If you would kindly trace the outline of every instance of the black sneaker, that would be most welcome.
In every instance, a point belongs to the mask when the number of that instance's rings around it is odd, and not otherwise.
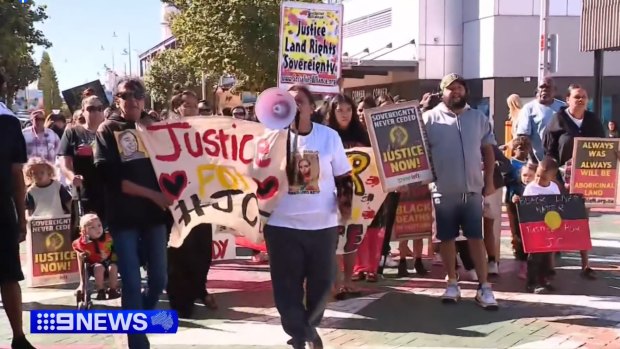
[[[106,291],[103,289],[99,290],[97,292],[96,300],[106,300]]]
[[[581,271],[581,276],[586,279],[591,280],[595,280],[596,278],[596,274],[594,270],[589,267],[587,267]]]
[[[410,275],[407,269],[407,264],[406,259],[400,259],[398,266],[398,270],[397,277],[409,277]]]
[[[428,274],[428,270],[426,270],[421,258],[416,258],[414,264],[414,268],[417,274],[421,276],[424,276]]]
[[[11,349],[37,349],[26,339],[25,335],[17,338],[13,338],[11,345]]]
[[[296,341],[292,338],[287,341],[287,344],[293,347],[293,349],[306,349],[306,345],[304,342],[298,343],[300,342],[294,342]]]
[[[315,328],[314,330],[314,334],[315,336],[313,340],[309,341],[308,340],[308,345],[309,349],[322,349],[324,348],[322,340]]]

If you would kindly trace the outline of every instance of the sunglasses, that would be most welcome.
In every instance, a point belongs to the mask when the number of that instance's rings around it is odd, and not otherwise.
[[[132,98],[137,100],[141,100],[145,98],[145,94],[143,92],[135,91],[127,91],[123,92],[117,93],[116,97],[117,97],[123,100],[127,100]]]
[[[89,113],[96,112],[101,112],[103,111],[103,107],[101,106],[87,106],[86,109]]]
[[[236,116],[243,116],[247,113],[243,112],[234,112],[233,115]]]

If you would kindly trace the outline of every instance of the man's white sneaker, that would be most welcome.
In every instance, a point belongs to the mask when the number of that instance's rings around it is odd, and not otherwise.
[[[493,291],[490,285],[486,284],[487,285],[480,285],[477,291],[475,299],[478,304],[486,310],[498,310],[498,304],[494,296]]]
[[[475,269],[470,269],[472,270],[467,271],[468,276],[471,281],[478,281],[478,277]]]
[[[458,283],[448,283],[445,291],[441,298],[443,303],[456,303],[461,297],[460,289],[458,285]]]
[[[493,261],[489,261],[488,264],[487,270],[489,275],[498,275],[499,273],[498,267],[498,263]]]

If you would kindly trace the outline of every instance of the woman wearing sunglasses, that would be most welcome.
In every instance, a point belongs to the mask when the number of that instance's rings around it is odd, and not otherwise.
[[[93,95],[82,100],[82,105],[81,114],[84,119],[84,124],[78,124],[66,129],[61,139],[58,154],[60,158],[60,168],[64,176],[72,185],[74,189],[79,189],[84,206],[84,212],[95,212],[102,219],[104,219],[102,183],[94,164],[93,149],[97,129],[103,121],[103,105],[99,97]]]

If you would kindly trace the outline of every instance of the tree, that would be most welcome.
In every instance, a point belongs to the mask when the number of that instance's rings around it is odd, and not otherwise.
[[[31,57],[35,45],[47,48],[52,45],[44,36],[42,32],[34,27],[35,23],[40,22],[46,19],[45,6],[37,6],[33,0],[22,4],[18,1],[0,0],[0,68],[5,74],[7,78],[7,88],[0,97],[10,103],[17,91],[24,88],[38,77],[38,68]]]
[[[150,66],[145,76],[144,81],[146,86],[155,102],[158,102],[166,105],[171,98],[174,84],[178,83],[187,88],[198,86],[201,82],[202,75],[200,69],[186,59],[180,49],[169,49],[158,54]]]
[[[63,101],[59,90],[57,76],[49,55],[46,51],[43,51],[42,58],[39,66],[40,72],[40,77],[38,83],[38,89],[43,92],[43,101],[46,114],[51,112],[52,109],[60,109],[62,105]]]
[[[187,59],[202,69],[211,73],[215,76],[226,74],[234,75],[237,80],[237,89],[246,89],[252,91],[259,91],[276,85],[278,59],[280,0],[163,0],[178,8],[180,13],[172,16],[172,30],[180,45]],[[316,0],[305,0],[305,2],[320,2]]]

